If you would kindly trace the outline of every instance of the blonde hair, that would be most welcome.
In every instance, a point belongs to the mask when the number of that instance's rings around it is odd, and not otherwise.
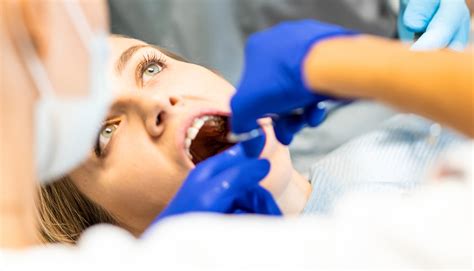
[[[81,233],[91,226],[96,224],[105,223],[117,225],[118,224],[111,214],[97,204],[88,199],[72,182],[69,177],[66,176],[55,182],[41,187],[39,194],[38,211],[39,217],[40,237],[44,243],[58,243],[75,244]]]

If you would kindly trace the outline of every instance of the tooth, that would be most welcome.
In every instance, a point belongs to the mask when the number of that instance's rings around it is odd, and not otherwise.
[[[194,127],[190,127],[189,129],[188,127],[187,133],[187,137],[192,140],[195,138],[199,131],[200,130]]]
[[[203,122],[207,121],[210,117],[208,116],[204,116],[200,118]]]
[[[198,129],[199,129],[204,125],[205,121],[201,119],[198,119],[194,120],[194,121],[192,126]]]
[[[186,138],[185,141],[185,146],[188,151],[190,147],[191,145],[191,141],[193,141],[189,138]]]
[[[214,121],[218,121],[219,119],[219,117],[215,116],[211,116],[210,115],[209,120]]]

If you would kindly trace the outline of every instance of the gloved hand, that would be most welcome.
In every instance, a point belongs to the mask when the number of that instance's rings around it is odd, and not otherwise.
[[[281,215],[281,212],[271,194],[259,185],[259,182],[268,174],[270,167],[269,161],[265,160],[247,157],[241,147],[238,143],[237,145],[216,156],[212,157],[196,166],[187,177],[182,186],[170,203],[161,213],[153,223],[170,216],[192,212],[238,213],[252,213],[274,215]]]
[[[349,30],[333,25],[322,23],[312,20],[301,20],[303,21],[286,22],[249,37],[245,50],[245,64],[242,77],[236,93],[231,100],[232,117],[231,122],[233,132],[238,134],[249,131],[257,127],[257,120],[267,114],[278,114],[279,118],[274,122],[274,128],[277,139],[287,146],[292,140],[294,135],[306,125],[315,127],[323,121],[325,114],[324,109],[318,107],[318,103],[329,98],[314,93],[308,89],[302,75],[303,61],[309,50],[317,43],[328,38],[355,34]],[[264,143],[264,137],[260,137],[242,143],[247,154],[254,157],[259,155],[258,151]],[[298,116],[291,115],[292,110],[304,108],[304,113]]]
[[[466,46],[469,40],[470,24],[470,14],[465,0],[400,0],[400,12],[398,25],[400,40],[412,42],[414,38],[414,32],[425,32],[413,45],[412,49],[421,50],[439,49],[447,47],[456,50],[463,50]]]

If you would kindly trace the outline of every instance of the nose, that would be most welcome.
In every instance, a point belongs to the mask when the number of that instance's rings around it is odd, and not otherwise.
[[[173,114],[173,110],[176,108],[184,105],[184,100],[181,96],[165,95],[159,95],[143,92],[139,93],[135,92],[126,92],[119,95],[119,96],[114,103],[114,107],[125,109],[127,115],[128,113],[136,112],[132,115],[137,115],[142,122],[148,134],[152,137],[159,137],[164,131],[167,122]]]
[[[180,96],[150,95],[152,96],[144,95],[142,97],[142,112],[145,126],[149,134],[153,137],[159,137],[163,132],[165,128],[165,122],[169,119],[174,108],[184,104],[183,100]]]
[[[149,97],[143,99],[141,109],[141,113],[146,129],[148,133],[151,137],[159,137],[163,133],[165,124],[165,119],[168,118],[170,104],[166,102],[166,100],[155,97]]]

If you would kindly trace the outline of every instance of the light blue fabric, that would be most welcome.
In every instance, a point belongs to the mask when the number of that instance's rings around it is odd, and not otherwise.
[[[310,175],[313,191],[303,212],[305,214],[317,213],[322,214],[329,213],[336,202],[345,194],[352,191],[374,192],[392,190],[406,191],[414,188],[423,181],[441,154],[452,144],[461,142],[466,139],[444,128],[436,132],[436,124],[414,115],[398,115],[385,122],[377,129],[343,145],[313,165]]]

